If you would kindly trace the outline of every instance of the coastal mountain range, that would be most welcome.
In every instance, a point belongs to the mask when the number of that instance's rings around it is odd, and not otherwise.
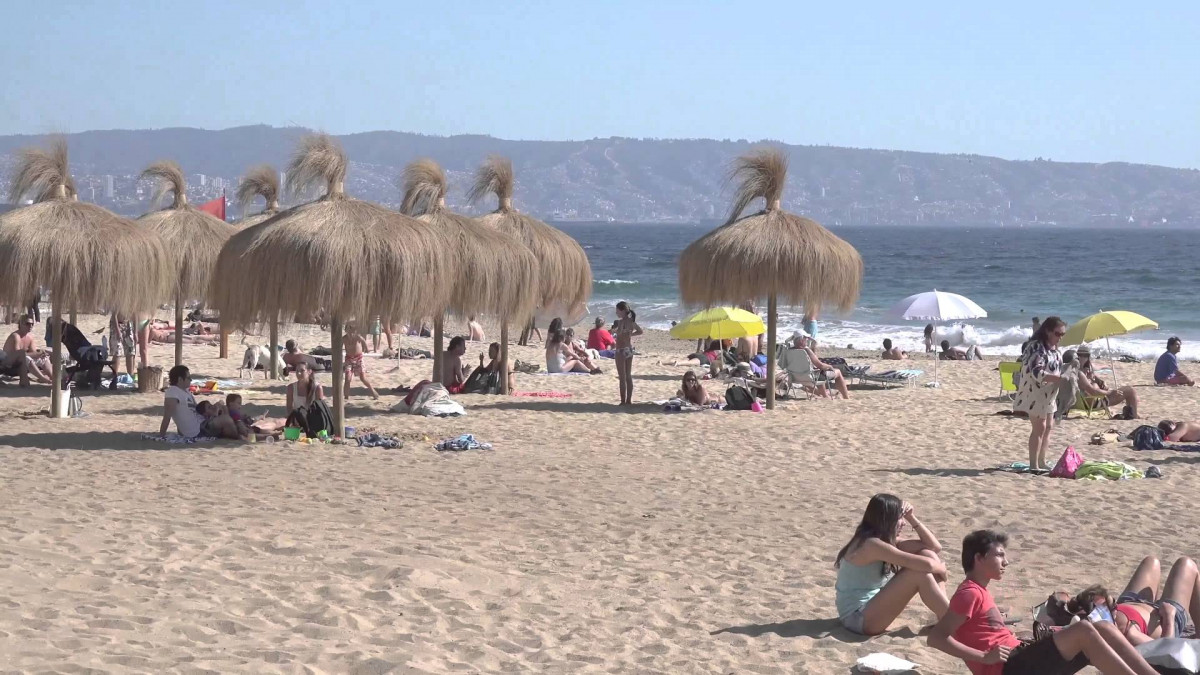
[[[446,169],[450,188],[446,203],[470,214],[494,209],[494,200],[471,206],[464,199],[475,168],[491,153],[511,157],[517,176],[515,207],[550,221],[609,221],[634,223],[719,221],[727,217],[732,191],[726,179],[731,160],[759,144],[783,147],[791,157],[784,207],[828,225],[1027,225],[1192,227],[1200,225],[1200,171],[1124,163],[1074,163],[1045,160],[1015,161],[983,156],[799,145],[741,140],[607,138],[576,141],[515,141],[476,135],[440,137],[393,131],[376,131],[338,136],[351,160],[346,187],[355,196],[393,206],[401,201],[396,179],[406,163],[418,157],[432,157]],[[90,131],[67,135],[73,170],[81,197],[134,216],[151,209],[149,185],[136,175],[154,160],[175,159],[189,176],[189,197],[200,200],[224,190],[230,196],[245,169],[265,161],[282,170],[304,129],[257,125],[220,130],[180,129]],[[0,175],[8,176],[19,148],[47,143],[45,136],[0,136]]]

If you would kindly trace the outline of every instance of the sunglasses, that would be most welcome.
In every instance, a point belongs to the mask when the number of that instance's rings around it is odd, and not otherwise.
[[[1054,335],[1061,338],[1061,337],[1065,336],[1066,332],[1067,331],[1056,331],[1055,330]]]

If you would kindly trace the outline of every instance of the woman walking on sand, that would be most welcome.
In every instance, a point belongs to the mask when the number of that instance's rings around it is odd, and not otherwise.
[[[643,331],[636,322],[636,315],[624,300],[616,304],[617,321],[614,325],[615,349],[615,358],[620,387],[621,405],[632,405],[633,383],[631,371],[634,352],[632,345],[632,337],[642,335]]]
[[[1025,345],[1021,359],[1022,364],[1020,384],[1014,401],[1014,412],[1026,412],[1031,422],[1031,431],[1028,443],[1030,471],[1047,471],[1051,468],[1046,462],[1046,453],[1053,424],[1062,360],[1058,347],[1060,340],[1066,332],[1066,323],[1055,315],[1047,318]]]

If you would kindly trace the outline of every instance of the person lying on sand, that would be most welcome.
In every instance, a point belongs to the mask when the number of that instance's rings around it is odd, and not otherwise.
[[[947,568],[940,558],[941,545],[932,532],[916,517],[914,507],[893,495],[881,493],[873,496],[850,540],[838,553],[835,562],[837,573],[835,602],[841,624],[848,630],[861,635],[883,634],[914,598],[918,597],[940,620],[950,607],[945,588]],[[905,524],[912,526],[916,539],[898,540]]]
[[[1075,617],[1086,618],[1099,607],[1102,615],[1110,616],[1113,623],[1132,645],[1136,646],[1155,639],[1173,637],[1192,638],[1196,632],[1192,617],[1200,611],[1200,569],[1190,557],[1180,557],[1172,566],[1160,596],[1157,591],[1161,578],[1161,563],[1157,557],[1147,556],[1140,563],[1123,591],[1114,602],[1102,585],[1094,585],[1072,598],[1061,592],[1055,593],[1048,607],[1050,615],[1058,625],[1068,625]]]
[[[940,345],[942,350],[938,357],[943,360],[959,360],[963,361],[978,360],[982,360],[983,356],[978,346],[972,345],[965,347],[957,346],[951,347],[948,340],[943,340]]]
[[[683,375],[681,387],[676,393],[676,396],[698,406],[706,406],[714,401],[702,384],[694,371],[689,370]]]
[[[891,339],[885,338],[883,341],[883,351],[881,355],[881,359],[886,360],[906,360],[908,357],[907,353],[894,346]]]
[[[933,628],[927,639],[929,646],[963,660],[973,675],[1015,675],[1028,673],[1070,675],[1092,665],[1104,675],[1156,675],[1155,671],[1124,637],[1114,624],[1107,622],[1078,621],[1054,633],[1051,638],[1029,643],[1022,643],[1007,626],[988,588],[990,582],[1001,579],[1008,564],[1006,553],[1008,539],[1005,534],[988,530],[970,532],[962,542],[962,563],[966,578],[951,598],[948,609]]]
[[[1157,426],[1162,432],[1165,441],[1176,442],[1200,442],[1200,422],[1192,421],[1174,421],[1164,420],[1159,422]]]
[[[225,407],[228,415],[236,424],[239,436],[243,440],[250,440],[251,436],[262,439],[268,436],[278,437],[286,423],[284,419],[255,418],[247,416],[242,409],[242,398],[240,394],[231,393],[226,396]]]
[[[716,340],[711,340],[704,351],[700,351],[690,354],[682,360],[677,359],[669,363],[660,360],[659,365],[682,366],[700,366],[707,367],[721,358],[721,353],[722,349],[720,341]]]
[[[285,342],[285,349],[281,357],[286,366],[284,375],[301,363],[305,364],[309,369],[318,372],[326,371],[331,369],[331,362],[328,358],[323,359],[308,354],[300,348],[295,340],[290,339]]]

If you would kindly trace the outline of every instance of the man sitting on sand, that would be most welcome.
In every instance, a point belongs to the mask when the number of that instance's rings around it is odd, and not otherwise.
[[[586,345],[588,349],[594,349],[603,356],[606,350],[612,350],[615,344],[615,339],[609,331],[604,328],[604,319],[601,317],[596,317],[594,324],[594,328],[589,331]]]
[[[990,583],[1001,579],[1008,565],[1006,554],[1007,538],[1005,534],[986,530],[970,532],[964,539],[962,547],[962,566],[967,576],[950,599],[949,608],[934,627],[927,638],[929,646],[963,660],[972,675],[999,675],[1025,673],[1072,675],[1091,664],[1104,675],[1122,674],[1153,675],[1157,672],[1146,662],[1112,622],[1079,621],[1054,633],[1052,637],[1029,643],[1022,643],[1007,626],[988,588]]]
[[[486,339],[483,327],[477,320],[475,316],[469,316],[468,326],[470,341],[475,342],[484,342]]]
[[[47,384],[51,382],[50,374],[45,372],[38,366],[37,361],[45,356],[44,350],[34,348],[34,338],[32,334],[33,320],[27,315],[22,314],[18,319],[18,328],[8,338],[5,344],[3,357],[0,361],[0,374],[19,377],[20,386],[29,387],[31,375],[41,383]]]
[[[942,340],[941,345],[942,352],[938,355],[941,360],[961,360],[965,361],[978,360],[982,360],[983,356],[978,346],[972,345],[964,348],[960,346],[951,347],[948,340]]]
[[[1194,386],[1194,381],[1180,371],[1177,356],[1181,349],[1181,340],[1177,337],[1170,337],[1167,343],[1167,351],[1160,356],[1156,364],[1154,375],[1155,383],[1159,385],[1185,386]]]
[[[905,360],[908,358],[907,353],[894,346],[891,339],[885,338],[883,341],[883,351],[881,355],[881,359],[886,360]]]
[[[165,392],[163,417],[160,426],[160,434],[165,436],[172,420],[175,424],[179,435],[185,438],[196,438],[203,435],[239,440],[237,425],[222,407],[218,409],[208,402],[203,402],[203,408],[197,405],[194,396],[188,391],[191,379],[188,367],[180,365],[172,368],[168,374],[169,385]]]

